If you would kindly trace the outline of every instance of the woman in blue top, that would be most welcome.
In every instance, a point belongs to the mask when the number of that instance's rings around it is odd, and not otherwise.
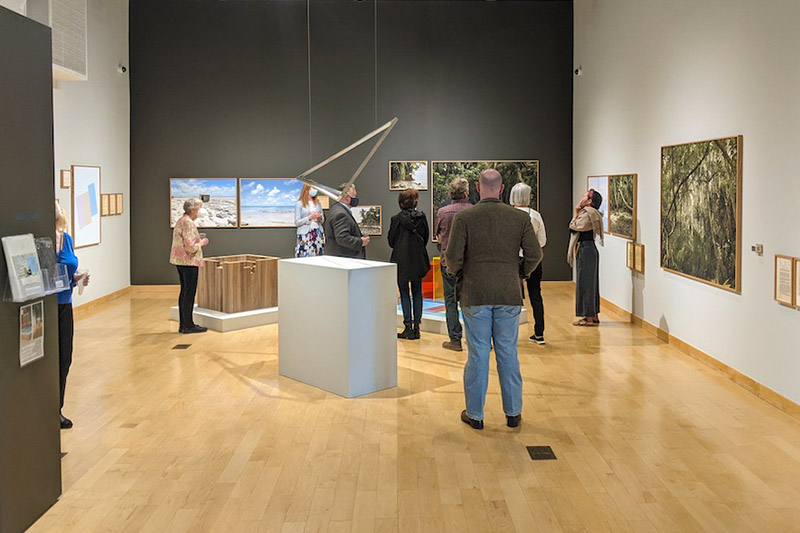
[[[74,327],[72,303],[72,291],[79,278],[76,273],[78,268],[78,259],[75,255],[72,238],[67,232],[68,224],[67,215],[56,199],[56,247],[58,263],[66,265],[69,278],[73,281],[68,288],[58,294],[59,367],[60,383],[60,409],[63,409],[67,375],[69,371],[72,360]],[[60,426],[63,430],[73,427],[72,421],[66,418],[60,412]],[[88,274],[86,274],[86,283],[88,283]]]

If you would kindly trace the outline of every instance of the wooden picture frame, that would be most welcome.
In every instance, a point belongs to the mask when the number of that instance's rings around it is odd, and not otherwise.
[[[670,145],[662,146],[661,152],[660,237],[660,266],[664,271],[737,294],[741,294],[742,248],[742,192],[743,136],[739,135],[730,136]],[[717,281],[705,278],[665,265],[665,233],[671,230],[665,225],[664,215],[665,203],[667,203],[667,209],[672,209],[676,203],[673,198],[670,202],[665,202],[665,170],[667,166],[667,161],[675,149],[700,144],[707,144],[710,152],[712,146],[716,146],[721,151],[720,145],[724,142],[730,142],[736,140],[735,170],[731,177],[735,184],[736,196],[732,216],[735,228],[733,258],[733,275],[725,281]],[[728,159],[732,159],[725,154]],[[699,167],[703,160],[697,166]]]
[[[211,228],[218,229],[235,229],[239,227],[239,180],[235,178],[169,178],[169,185],[170,202],[169,207],[169,218],[170,228],[174,227],[175,223],[183,214],[183,203],[188,198],[198,198],[202,195],[209,195],[210,201],[204,206],[210,213],[208,219],[197,219],[199,229],[205,229]],[[228,223],[224,225],[210,225],[206,222],[216,214],[223,215],[216,218],[227,218]]]
[[[240,228],[296,228],[294,216],[295,207],[304,184],[292,178],[239,178],[237,203],[239,211],[238,219]],[[246,201],[252,203],[245,205]]]
[[[110,207],[109,205],[110,195],[106,194],[101,194],[101,216],[105,217],[110,215]]]
[[[774,257],[774,300],[783,305],[793,307],[796,305],[795,296],[795,285],[797,281],[795,278],[795,258],[784,255],[776,254]]]
[[[378,205],[365,205],[351,208],[352,213],[361,230],[363,235],[368,236],[382,236],[382,206]],[[363,214],[368,211],[376,208],[378,209],[378,221],[377,228],[373,225],[367,226],[363,224]]]
[[[71,170],[62,169],[60,172],[60,188],[67,189],[71,188],[72,183],[71,176]]]
[[[645,273],[645,248],[644,244],[634,243],[634,271],[643,274]]]
[[[422,161],[417,160],[413,161],[389,161],[389,173],[388,171],[389,187],[389,191],[400,191],[412,188],[421,191],[426,191],[429,189],[430,167],[427,161]],[[393,170],[404,164],[411,164],[424,165],[424,184],[417,187],[417,179],[412,180],[413,185],[409,186],[400,185],[393,183],[393,175],[398,172],[393,173]],[[417,174],[417,168],[412,174]]]
[[[794,306],[796,309],[800,309],[800,258],[795,257],[793,260],[794,286]]]
[[[100,196],[101,186],[101,167],[88,165],[72,165],[70,170],[71,178],[71,234],[75,249],[100,245],[102,241],[101,204]]]
[[[631,242],[626,242],[626,267],[632,270],[634,269],[634,257],[635,253],[634,251],[635,243]]]
[[[117,215],[122,215],[124,211],[124,197],[123,193],[116,193],[116,199]]]
[[[451,180],[457,177],[465,177],[461,175],[448,175],[444,183],[438,183],[436,176],[441,165],[475,165],[475,168],[469,169],[467,179],[470,185],[469,196],[471,202],[476,204],[479,199],[474,185],[477,180],[477,174],[484,169],[499,166],[503,169],[502,164],[522,164],[529,165],[535,169],[535,183],[527,183],[532,189],[532,196],[535,195],[535,201],[531,207],[538,211],[540,203],[540,184],[541,168],[539,159],[501,160],[473,159],[471,160],[436,160],[430,161],[429,170],[429,177],[431,192],[430,206],[431,242],[438,242],[435,233],[436,216],[439,208],[447,199],[447,186]],[[502,197],[503,201],[507,203],[513,185],[506,184]]]

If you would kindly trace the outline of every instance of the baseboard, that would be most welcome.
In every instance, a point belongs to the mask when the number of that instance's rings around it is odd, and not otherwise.
[[[765,385],[751,378],[701,350],[640,317],[601,297],[601,305],[603,309],[617,315],[634,325],[639,327],[663,341],[672,345],[682,352],[725,375],[735,383],[784,412],[796,416],[800,416],[800,405],[771,389]]]
[[[82,316],[91,312],[100,306],[104,304],[119,298],[131,292],[132,288],[133,287],[129,286],[119,290],[74,307],[74,314],[76,318]]]

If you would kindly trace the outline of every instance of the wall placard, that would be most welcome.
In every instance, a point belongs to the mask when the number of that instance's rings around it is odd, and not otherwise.
[[[644,274],[645,270],[645,262],[644,258],[645,254],[645,248],[644,244],[634,243],[634,271]]]
[[[794,258],[783,255],[775,255],[774,264],[774,298],[778,303],[789,306],[795,306],[795,275]]]
[[[794,302],[795,308],[800,309],[800,258],[793,258],[794,282]]]
[[[72,181],[71,180],[71,171],[62,169],[60,172],[60,187],[63,189],[70,189]]]
[[[631,242],[626,242],[626,267],[632,270],[634,267],[634,251],[635,243]]]

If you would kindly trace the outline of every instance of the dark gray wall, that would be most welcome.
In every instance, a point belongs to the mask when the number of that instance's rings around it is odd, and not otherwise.
[[[388,259],[390,251],[385,238],[390,216],[397,212],[397,194],[388,190],[388,160],[497,159],[540,159],[540,207],[547,226],[549,241],[545,259],[545,279],[570,279],[571,274],[563,258],[571,203],[572,145],[572,2],[379,1],[377,5],[377,62],[374,3],[342,0],[311,0],[309,14],[304,1],[184,1],[130,0],[132,283],[173,283],[178,280],[167,260],[171,237],[168,221],[169,177],[293,177],[396,115],[400,122],[357,181],[361,203],[384,206],[383,237],[375,237],[367,250],[369,258]],[[285,256],[293,254],[294,229],[220,229],[207,231],[211,240],[206,256],[246,252]],[[335,185],[350,177],[368,146],[319,171],[318,180]],[[430,194],[422,192],[420,206],[430,216]]]
[[[52,109],[51,47],[50,29],[0,7],[0,185],[0,236],[30,233],[37,237],[54,235],[54,176]],[[57,323],[56,296],[45,298],[45,357],[20,369],[19,359],[19,304],[0,302],[0,532],[23,531],[56,501],[61,492]],[[0,291],[7,286],[6,261],[0,261]]]

